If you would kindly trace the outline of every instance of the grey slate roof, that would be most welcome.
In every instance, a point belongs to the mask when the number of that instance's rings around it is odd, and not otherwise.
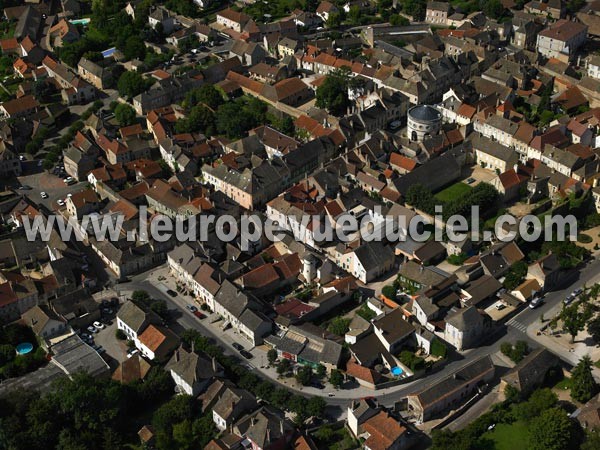
[[[548,370],[558,364],[559,360],[553,353],[542,347],[533,351],[522,360],[501,379],[525,394],[529,392],[542,383]]]
[[[439,382],[415,394],[423,407],[433,404],[440,400],[443,396],[453,392],[459,389],[484,373],[490,371],[494,371],[494,366],[489,354],[481,358],[451,374]]]
[[[151,311],[146,312],[146,311],[132,301],[127,301],[120,309],[117,314],[117,317],[138,334],[142,331],[142,327],[149,321],[159,323],[160,320],[156,314]]]
[[[475,329],[483,320],[481,315],[475,306],[471,306],[467,308],[459,309],[456,313],[450,314],[446,317],[446,322],[459,330],[465,331],[471,328]]]
[[[197,382],[212,378],[222,372],[223,368],[219,363],[211,359],[206,355],[193,352],[189,352],[182,348],[178,348],[173,355],[165,367],[166,370],[171,370],[177,374],[187,383],[192,386]]]
[[[354,253],[364,268],[368,271],[372,269],[386,264],[389,260],[394,258],[394,252],[390,247],[376,241],[367,242],[355,249]]]

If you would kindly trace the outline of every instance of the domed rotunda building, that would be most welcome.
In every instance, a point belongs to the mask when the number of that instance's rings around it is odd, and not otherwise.
[[[408,110],[407,129],[409,141],[421,142],[425,137],[430,136],[437,135],[441,129],[442,119],[442,114],[438,110],[431,106],[427,105],[418,105],[413,107]]]

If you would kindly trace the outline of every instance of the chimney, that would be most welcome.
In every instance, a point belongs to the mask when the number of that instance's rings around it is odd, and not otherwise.
[[[215,357],[212,357],[212,367],[214,372],[216,373],[218,369],[217,368],[217,362]]]
[[[283,437],[284,434],[284,422],[282,418],[280,421],[280,432]]]
[[[179,362],[180,360],[180,353],[178,348],[175,353],[175,358],[176,362]]]

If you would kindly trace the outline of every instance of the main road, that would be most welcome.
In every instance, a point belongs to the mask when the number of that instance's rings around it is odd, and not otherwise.
[[[329,397],[327,392],[314,388],[306,387],[301,391],[282,383],[259,368],[249,365],[250,369],[259,376],[293,390],[302,395],[316,395],[324,397],[329,405],[345,409],[351,401],[369,395],[376,396],[380,404],[391,406],[409,394],[420,391],[435,384],[455,371],[483,356],[494,354],[499,350],[501,342],[523,340],[535,347],[540,346],[527,335],[527,329],[537,321],[541,314],[547,314],[558,307],[568,293],[574,288],[595,282],[600,276],[600,260],[592,260],[579,273],[577,280],[567,288],[549,293],[540,307],[533,309],[526,307],[512,319],[508,321],[509,325],[500,327],[497,333],[490,339],[494,340],[479,347],[464,352],[441,369],[415,381],[365,394],[365,389],[338,390],[333,397]],[[166,294],[164,289],[149,281],[148,272],[133,277],[129,282],[119,284],[115,287],[122,291],[145,290],[153,297],[165,300],[170,309],[176,309],[179,313],[176,323],[184,329],[194,329],[218,342],[227,354],[239,356],[239,354],[220,330],[215,330],[204,322],[199,320],[185,308],[185,300],[178,296],[173,298]],[[567,359],[564,354],[557,354],[563,359]],[[557,351],[551,347],[549,351]]]

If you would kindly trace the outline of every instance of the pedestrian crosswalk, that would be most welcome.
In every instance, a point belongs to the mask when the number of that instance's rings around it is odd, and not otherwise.
[[[507,322],[507,325],[512,327],[522,332],[522,333],[526,333],[527,331],[527,325],[523,324],[514,318]]]

